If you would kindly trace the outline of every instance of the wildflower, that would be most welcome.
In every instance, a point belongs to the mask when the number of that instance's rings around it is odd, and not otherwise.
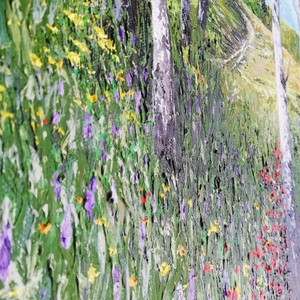
[[[64,80],[60,78],[59,80],[58,93],[59,95],[63,96],[64,94]]]
[[[119,36],[122,43],[124,42],[125,34],[124,35],[124,31],[121,26],[120,28],[119,26]]]
[[[54,64],[57,62],[50,56],[48,56],[48,63],[50,64]]]
[[[67,206],[65,210],[65,215],[60,227],[60,236],[61,244],[64,249],[68,249],[70,247],[71,243],[71,239],[73,234],[73,230],[71,224],[71,211],[70,206]]]
[[[68,53],[65,57],[65,58],[69,60],[71,64],[71,66],[78,65],[80,65],[80,54],[78,53],[76,53],[72,51]]]
[[[133,33],[132,38],[132,44],[135,48],[136,42],[136,35],[137,34]]]
[[[92,124],[92,118],[90,114],[86,112],[85,111],[84,122],[83,131],[84,139],[86,140],[90,138],[92,134],[91,128]]]
[[[42,67],[42,63],[40,59],[36,54],[32,53],[30,53],[29,56],[30,61],[32,65],[36,68],[40,69]]]
[[[170,265],[169,265],[165,262],[163,262],[160,267],[160,272],[161,276],[166,276],[171,269]]]
[[[114,300],[119,300],[120,298],[120,271],[118,266],[113,266],[112,275],[114,284],[113,289],[113,294]]]
[[[61,192],[61,187],[62,181],[59,177],[59,172],[57,171],[55,171],[52,176],[52,181],[51,179],[50,185],[53,187],[55,195],[55,201],[57,201],[60,196]]]
[[[14,297],[18,297],[20,295],[20,291],[16,289],[8,292],[8,296],[11,298]]]
[[[95,204],[95,200],[94,195],[96,188],[96,178],[94,175],[90,182],[88,191],[86,193],[85,199],[85,203],[84,207],[87,213],[88,220],[91,216],[91,214],[94,208]]]
[[[141,221],[140,224],[140,235],[139,246],[142,250],[143,249],[145,240],[147,236],[146,231],[145,223]]]
[[[226,243],[224,246],[224,250],[227,251],[228,249],[228,245]]]
[[[162,189],[163,187],[164,192],[170,192],[170,189],[168,185],[162,184]]]
[[[184,247],[183,246],[179,246],[178,251],[176,252],[178,252],[180,256],[184,256],[186,253],[186,251]]]
[[[109,251],[110,256],[112,256],[117,254],[117,249],[115,248],[110,248],[108,249]]]
[[[243,266],[243,276],[247,277],[250,269],[250,266],[248,264],[244,263]]]
[[[0,279],[2,282],[4,287],[6,279],[8,275],[8,272],[11,259],[11,248],[12,234],[12,230],[10,225],[9,221],[6,226],[3,229],[0,238]]]
[[[62,69],[63,64],[63,60],[61,58],[56,64],[56,66],[60,69]]]
[[[146,199],[147,201],[146,197],[142,196],[143,197],[140,197],[141,202],[144,204],[146,204]]]
[[[77,46],[80,50],[81,51],[85,53],[89,53],[91,52],[86,45],[85,42],[81,42],[77,40],[73,40],[71,37],[71,42],[72,40],[73,44]]]
[[[211,271],[211,266],[207,264],[205,265],[204,266],[204,270],[205,274],[209,274]]]
[[[135,277],[134,275],[131,275],[129,279],[129,287],[135,287],[137,285],[138,281]]]
[[[53,111],[52,115],[52,119],[51,123],[57,126],[59,122],[61,117],[57,112]]]
[[[64,13],[69,19],[71,21],[76,25],[82,27],[84,24],[83,19],[78,15],[67,10],[62,11],[64,12]]]
[[[51,226],[53,226],[49,223],[45,224],[41,223],[39,225],[39,231],[43,234],[47,235],[51,229]]]
[[[96,272],[96,268],[95,268],[91,266],[90,266],[87,273],[88,278],[90,283],[93,284],[94,284],[96,277],[98,277],[100,273],[98,272]]]
[[[141,91],[137,91],[135,94],[136,102],[136,115],[140,115],[139,114],[141,110],[141,97],[142,99]]]
[[[164,193],[160,193],[160,196],[162,200],[165,200],[165,194]]]
[[[91,103],[95,103],[97,101],[97,97],[96,94],[91,95],[89,94],[88,93],[87,98]]]
[[[81,196],[77,196],[76,199],[79,204],[81,204],[83,202],[83,198]]]
[[[209,237],[212,232],[218,233],[219,231],[219,222],[217,221],[215,221],[213,225],[213,223],[210,223],[210,227],[208,231],[208,235]]]
[[[126,77],[126,81],[127,87],[130,87],[132,83],[132,79],[130,74],[131,73],[127,72]]]
[[[97,219],[94,221],[96,225],[103,225],[104,227],[108,227],[109,225],[107,222],[105,217],[100,217],[102,218]]]
[[[191,199],[187,201],[189,202],[188,203],[189,207],[192,207],[193,205],[193,203]]]
[[[148,222],[148,218],[141,218],[141,222],[145,224],[149,223]]]
[[[59,31],[57,27],[55,26],[51,26],[51,25],[47,23],[46,26],[49,30],[50,29],[53,34],[57,34]]]
[[[195,277],[194,270],[195,269],[191,268],[189,274],[189,288],[188,299],[193,300],[195,299],[195,294],[194,277]]]

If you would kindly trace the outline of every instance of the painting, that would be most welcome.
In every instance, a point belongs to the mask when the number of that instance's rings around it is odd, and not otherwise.
[[[86,300],[159,299],[196,300],[247,299],[300,299],[300,197],[300,0],[75,0],[0,0],[0,299]]]

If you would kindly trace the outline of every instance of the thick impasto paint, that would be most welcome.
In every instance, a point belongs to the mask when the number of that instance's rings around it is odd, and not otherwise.
[[[300,85],[299,0],[282,1],[246,0],[107,0],[0,0],[0,299],[137,299],[232,299],[298,299],[299,262],[300,148]]]

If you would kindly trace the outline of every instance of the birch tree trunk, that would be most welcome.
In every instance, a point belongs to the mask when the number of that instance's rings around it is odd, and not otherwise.
[[[198,24],[199,22],[204,30],[206,26],[206,18],[208,7],[208,1],[210,0],[198,0],[198,12],[197,14]]]
[[[153,81],[152,92],[154,116],[154,137],[155,153],[162,159],[163,167],[165,167],[172,161],[174,161],[175,129],[175,102],[173,98],[172,88],[173,72],[173,68],[171,52],[170,37],[169,20],[167,12],[167,0],[151,0],[152,12],[152,25],[153,47]]]
[[[183,33],[183,38],[188,45],[190,42],[190,33],[191,30],[190,25],[190,0],[181,0],[181,22]]]
[[[273,0],[272,12],[272,29],[274,46],[276,82],[277,100],[279,119],[280,139],[280,143],[282,155],[282,172],[283,184],[285,191],[283,198],[287,214],[286,218],[287,234],[287,238],[290,243],[289,249],[289,261],[288,265],[290,273],[289,272],[288,279],[289,287],[291,290],[291,299],[298,299],[300,288],[300,279],[299,275],[300,271],[299,267],[300,253],[299,251],[297,227],[295,219],[295,211],[294,206],[295,202],[294,191],[294,181],[292,155],[291,149],[290,132],[287,104],[286,81],[285,82],[283,63],[282,45],[280,27],[280,19],[279,0]]]

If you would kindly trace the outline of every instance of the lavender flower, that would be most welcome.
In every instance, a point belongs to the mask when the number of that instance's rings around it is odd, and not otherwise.
[[[196,109],[199,114],[201,110],[200,102],[200,98],[198,95],[196,98],[196,104],[195,102],[196,106]]]
[[[91,115],[88,114],[90,113],[85,112],[84,123],[85,123],[83,127],[83,131],[84,139],[86,140],[90,138],[92,134],[91,127],[92,123],[92,119]]]
[[[52,124],[56,125],[57,126],[59,122],[61,117],[57,112],[53,111],[52,116]]]
[[[100,150],[104,150],[105,148],[105,143],[104,139],[101,139],[100,144]]]
[[[90,182],[88,191],[86,192],[85,199],[85,203],[84,207],[87,213],[87,218],[90,219],[92,212],[95,206],[95,200],[94,195],[96,188],[96,177],[94,176],[91,180]]]
[[[64,94],[64,81],[61,77],[59,80],[58,93],[59,95],[63,96]]]
[[[195,277],[194,270],[193,268],[190,269],[189,278],[189,292],[188,299],[190,300],[194,300],[195,298],[195,294],[194,277]]]
[[[62,184],[61,180],[58,179],[59,172],[57,171],[55,171],[52,176],[52,181],[51,179],[50,185],[53,187],[55,195],[55,201],[57,201],[61,194],[61,184]]]
[[[113,77],[111,73],[109,73],[108,76],[108,80],[111,84],[113,80]]]
[[[132,38],[132,44],[134,48],[136,45],[136,35],[137,34],[133,33]]]
[[[120,98],[120,96],[118,90],[116,90],[114,94],[114,97],[117,102]]]
[[[71,243],[71,239],[73,234],[73,230],[71,224],[71,211],[70,206],[67,206],[65,210],[65,215],[60,227],[60,236],[61,244],[64,249],[68,249],[70,247]]]
[[[105,151],[102,151],[101,155],[102,161],[106,161],[107,155]]]
[[[42,300],[43,299],[45,299],[47,292],[46,288],[45,290],[44,288],[41,293]]]
[[[143,68],[143,78],[146,83],[147,77],[147,68]]]
[[[119,26],[119,36],[122,43],[124,42],[125,34],[124,35],[124,31],[121,26],[120,28]]]
[[[135,66],[134,71],[134,73],[137,78],[138,78],[139,72],[138,74],[138,70]]]
[[[12,234],[12,230],[9,222],[9,220],[7,224],[3,229],[0,238],[0,279],[2,282],[4,287],[8,274],[11,258],[11,248]]]
[[[141,91],[137,91],[135,94],[136,102],[136,115],[140,115],[139,114],[141,110],[141,100],[142,98]]]
[[[141,221],[140,222],[140,235],[139,246],[142,250],[143,249],[145,240],[147,236],[146,233],[145,223]]]
[[[147,166],[148,166],[148,159],[146,153],[143,158],[144,165]]]
[[[120,298],[120,272],[119,267],[114,265],[113,268],[112,273],[114,285],[113,288],[113,294],[114,300],[119,300]]]
[[[127,71],[126,78],[127,87],[130,87],[132,83],[132,79],[130,73],[128,72]]]
[[[144,131],[147,136],[149,133],[149,127],[146,123],[144,126]]]

